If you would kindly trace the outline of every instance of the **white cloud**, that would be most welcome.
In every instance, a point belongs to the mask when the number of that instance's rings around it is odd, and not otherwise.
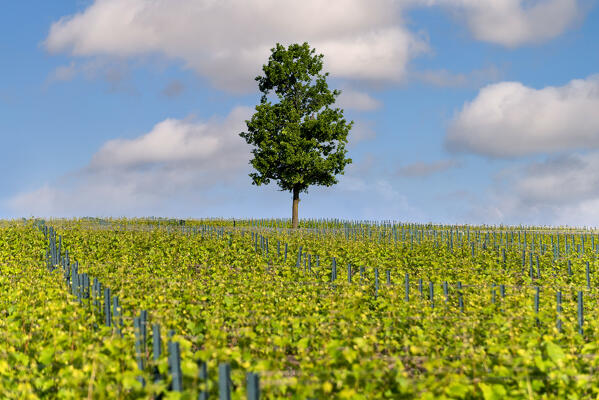
[[[526,168],[517,180],[515,188],[519,198],[527,204],[544,205],[565,205],[599,198],[599,176],[596,172],[599,168],[599,153],[595,152],[583,155],[572,155],[555,157],[539,163],[532,164]]]
[[[443,172],[453,168],[459,167],[461,165],[459,161],[450,159],[451,160],[441,160],[429,163],[425,162],[418,162],[406,165],[399,168],[397,172],[399,176],[414,178],[419,178],[426,177],[432,175],[436,173]]]
[[[75,63],[71,62],[69,65],[65,65],[57,67],[52,74],[50,80],[53,81],[68,81],[74,78],[77,73],[77,69]]]
[[[556,87],[549,86],[541,89],[527,87],[518,82],[503,82],[483,87],[473,101],[465,104],[450,125],[446,139],[446,143],[451,150],[466,151],[493,157],[512,157],[538,153],[549,153],[572,149],[599,148],[599,74],[585,79],[573,80],[564,86]]]
[[[365,120],[355,121],[348,135],[348,147],[352,147],[361,142],[366,141],[372,140],[376,138],[376,132],[372,121]]]
[[[233,167],[245,161],[241,156],[245,150],[242,139],[234,134],[244,130],[238,123],[244,121],[244,117],[250,118],[252,112],[250,108],[244,107],[234,109],[223,124],[190,122],[185,120],[167,119],[159,123],[148,133],[135,139],[117,139],[109,141],[93,156],[90,165],[90,169],[125,168],[143,167],[147,165],[168,164],[183,164],[187,163],[227,167]],[[234,126],[238,126],[239,130],[234,131]]]
[[[569,226],[588,227],[599,228],[599,198],[594,198],[588,200],[582,201],[574,205],[562,207],[561,212],[555,217],[555,224],[559,226]]]
[[[497,175],[484,200],[479,201],[474,207],[470,217],[478,222],[491,223],[585,226],[599,226],[599,177],[596,172],[599,168],[599,151],[582,154],[575,154],[555,156],[542,161],[506,168]]]
[[[446,7],[460,18],[464,19],[473,36],[478,40],[494,43],[508,47],[515,47],[520,45],[537,43],[551,39],[559,35],[572,25],[582,16],[583,12],[577,0],[420,0],[416,0],[412,2],[429,5],[438,5]]]
[[[44,45],[52,53],[67,53],[73,56],[115,59],[121,60],[134,57],[158,55],[176,62],[206,78],[216,87],[234,93],[246,93],[256,89],[254,77],[262,73],[261,69],[276,42],[284,44],[309,42],[324,57],[324,69],[334,77],[361,81],[373,87],[409,80],[408,62],[414,57],[429,50],[428,41],[421,35],[408,30],[402,18],[402,12],[411,7],[440,6],[463,18],[476,39],[511,47],[548,40],[559,35],[584,14],[576,0],[381,0],[374,2],[363,0],[308,0],[299,2],[292,0],[152,0],[96,0],[82,11],[62,18],[52,24]],[[450,74],[445,71],[424,71],[420,78],[425,82],[444,85],[461,85],[471,77]],[[53,74],[57,77],[73,75],[72,66],[58,68]]]
[[[66,52],[76,56],[96,56],[127,57],[152,54],[160,54],[170,59],[183,61],[184,65],[209,78],[217,87],[234,92],[245,92],[255,89],[254,77],[259,74],[275,42],[285,44],[308,41],[317,52],[325,55],[323,68],[336,77],[378,81],[383,80],[399,81],[403,78],[409,58],[427,49],[426,42],[403,27],[399,14],[400,3],[390,0],[382,0],[374,3],[361,0],[337,0],[331,1],[311,0],[299,2],[291,0],[258,0],[250,2],[241,0],[156,0],[151,2],[143,0],[97,0],[82,12],[60,19],[51,26],[45,45],[51,53]]]
[[[46,216],[101,215],[147,215],[157,210],[182,204],[192,205],[204,192],[239,178],[241,172],[247,169],[250,155],[249,147],[238,134],[246,128],[244,121],[250,118],[253,110],[247,107],[236,107],[225,119],[213,118],[205,122],[169,119],[156,124],[151,131],[135,139],[118,139],[107,142],[95,153],[86,167],[61,178],[52,184],[47,184],[35,190],[18,194],[7,203],[15,212]]]
[[[485,84],[499,80],[501,73],[499,69],[494,66],[484,68],[472,71],[468,73],[453,73],[444,69],[438,70],[431,70],[415,71],[410,75],[416,79],[432,85],[443,87],[479,87],[483,84]]]
[[[339,107],[343,109],[350,109],[362,111],[371,111],[381,107],[382,103],[369,95],[368,93],[358,91],[350,89],[342,89],[342,92],[337,99],[333,107]]]

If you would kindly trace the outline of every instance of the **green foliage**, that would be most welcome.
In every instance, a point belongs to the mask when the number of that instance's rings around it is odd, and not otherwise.
[[[340,91],[336,90],[330,92],[326,80],[328,73],[320,74],[322,67],[322,55],[313,56],[315,49],[310,50],[308,43],[290,45],[288,49],[277,43],[270,56],[268,64],[263,66],[264,76],[255,77],[262,95],[260,104],[256,106],[256,113],[246,122],[248,131],[239,134],[253,147],[251,164],[256,171],[250,174],[254,185],[268,184],[272,180],[276,181],[282,190],[289,191],[295,190],[306,191],[310,185],[319,185],[330,186],[338,182],[335,175],[342,174],[346,165],[351,163],[351,159],[345,157],[346,151],[347,136],[354,122],[347,124],[340,109],[330,109]],[[272,91],[277,95],[278,103],[272,104],[267,98],[267,94]]]
[[[96,276],[121,299],[125,323],[123,339],[102,325],[102,317],[88,304],[79,305],[67,291],[60,273],[48,274],[44,264],[44,235],[29,225],[0,224],[0,398],[88,398],[147,398],[164,391],[169,382],[166,354],[155,365],[150,360],[145,371],[136,370],[132,317],[147,308],[150,323],[160,323],[163,335],[172,328],[181,347],[184,393],[166,398],[196,398],[201,389],[217,398],[217,364],[224,361],[231,363],[235,399],[245,398],[244,373],[251,370],[260,373],[263,398],[402,399],[596,398],[599,393],[598,360],[599,311],[595,306],[598,264],[592,248],[553,261],[551,252],[540,252],[542,275],[531,278],[521,264],[521,248],[532,249],[532,239],[506,244],[507,261],[504,266],[498,240],[483,248],[485,232],[515,231],[484,227],[468,227],[476,249],[473,257],[463,227],[453,227],[453,250],[447,244],[447,226],[380,226],[308,221],[314,227],[296,232],[272,228],[249,228],[251,221],[217,221],[153,222],[147,220],[75,221],[52,221],[72,257],[81,263],[80,271]],[[577,334],[576,291],[586,284],[584,262],[591,262],[592,287],[585,290],[585,336]],[[556,330],[556,290],[563,291],[562,332]],[[295,267],[299,246],[312,256],[312,267]],[[251,232],[269,239],[269,252],[255,247]],[[210,377],[206,383],[198,380],[198,363],[206,360]],[[493,284],[506,284],[506,297],[497,296],[492,304]],[[151,368],[157,365],[166,381],[152,385]],[[534,286],[542,286],[539,314],[534,314]],[[404,301],[404,273],[410,273],[410,302]],[[275,250],[277,241],[289,244],[287,260]],[[551,231],[537,233],[536,244],[549,244]],[[463,283],[464,312],[459,311],[457,282]],[[337,259],[338,279],[331,284],[331,256]],[[375,297],[374,268],[380,268],[380,288]],[[434,309],[428,296],[428,281],[435,283]],[[353,283],[347,283],[347,263],[354,265]],[[136,378],[141,374],[149,384],[143,389]],[[417,279],[424,280],[424,294],[418,292]],[[450,282],[446,300],[440,284]],[[567,275],[567,258],[572,262],[573,276]],[[390,270],[392,285],[385,283],[385,270]],[[221,234],[208,227],[227,226]]]
[[[43,235],[29,226],[12,226],[0,228],[0,397],[4,399],[33,399],[44,398],[77,399],[90,397],[96,399],[120,399],[144,397],[144,392],[128,384],[128,377],[138,375],[131,352],[132,340],[115,337],[111,331],[102,328],[100,316],[88,312],[66,293],[60,274],[47,273],[43,259],[45,244]]]

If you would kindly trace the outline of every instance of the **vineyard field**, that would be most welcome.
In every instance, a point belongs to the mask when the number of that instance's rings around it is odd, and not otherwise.
[[[536,227],[456,226],[326,220],[305,220],[293,231],[288,220],[240,220],[98,219],[74,219],[0,221],[0,390],[2,398],[162,398],[183,399],[211,398],[310,399],[585,399],[599,397],[599,308],[599,233],[588,229]]]

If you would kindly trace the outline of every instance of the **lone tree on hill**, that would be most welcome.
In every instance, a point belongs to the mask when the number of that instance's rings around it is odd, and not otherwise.
[[[292,43],[287,49],[278,43],[272,48],[268,63],[263,66],[264,76],[255,77],[262,95],[260,104],[255,107],[256,113],[246,123],[248,132],[239,133],[247,143],[254,146],[252,153],[254,157],[250,162],[256,171],[249,175],[257,186],[270,183],[271,179],[277,182],[282,191],[289,191],[293,194],[292,217],[292,228],[298,228],[298,208],[300,192],[306,192],[310,185],[332,186],[337,183],[336,174],[343,174],[345,166],[353,161],[346,157],[347,136],[353,124],[345,121],[342,110],[329,108],[341,92],[337,90],[330,91],[325,78],[330,73],[320,74],[323,55],[313,55],[315,51],[306,42],[301,45]],[[280,100],[274,104],[267,100],[267,95],[272,89]]]

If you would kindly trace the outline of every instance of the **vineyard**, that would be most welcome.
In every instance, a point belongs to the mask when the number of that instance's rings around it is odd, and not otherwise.
[[[290,220],[245,220],[89,219],[0,221],[0,398],[34,398],[295,399],[583,399],[599,397],[599,309],[599,234],[590,230],[540,227],[456,226],[304,219],[299,230],[290,229]]]

